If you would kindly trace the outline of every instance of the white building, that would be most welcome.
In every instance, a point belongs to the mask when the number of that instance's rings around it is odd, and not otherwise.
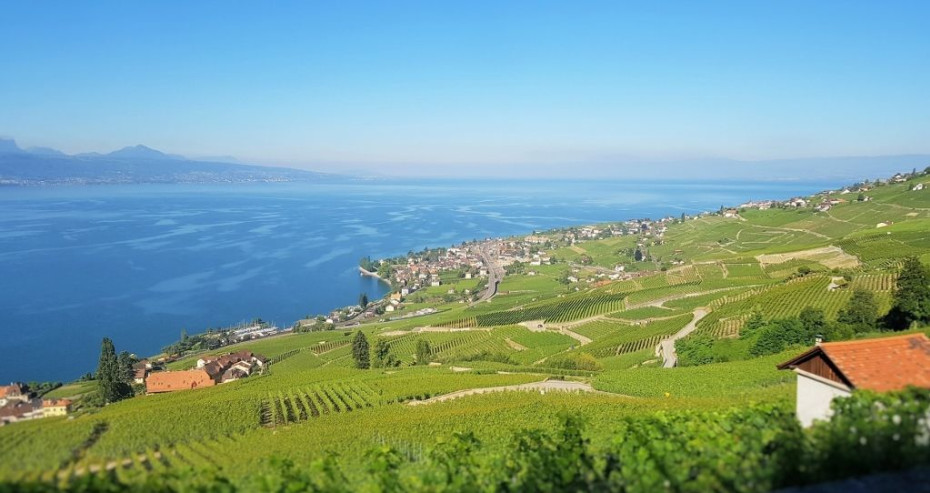
[[[792,369],[797,375],[797,396],[796,413],[798,419],[806,428],[818,420],[827,420],[832,416],[831,403],[836,397],[848,397],[853,390],[861,389],[882,392],[901,390],[908,386],[930,388],[930,341],[925,334],[911,334],[903,336],[828,343],[821,344],[793,359],[778,366],[779,369]]]

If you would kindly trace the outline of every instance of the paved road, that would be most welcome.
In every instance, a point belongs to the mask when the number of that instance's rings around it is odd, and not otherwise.
[[[564,381],[556,381],[554,380],[518,385],[471,389],[459,391],[425,400],[412,401],[408,404],[412,406],[429,404],[447,401],[467,396],[496,392],[515,391],[536,391],[545,392],[550,391],[573,392],[598,392],[589,384],[580,382]]]
[[[498,292],[499,283],[503,280],[505,273],[498,260],[497,246],[490,246],[484,242],[479,248],[479,254],[488,270],[488,279],[487,288],[482,296],[478,301],[478,303],[491,300]]]
[[[677,355],[675,349],[675,342],[686,337],[696,329],[699,321],[709,314],[708,310],[700,308],[693,312],[694,316],[692,321],[680,331],[669,338],[662,341],[658,349],[664,360],[664,368],[674,368],[677,364]]]

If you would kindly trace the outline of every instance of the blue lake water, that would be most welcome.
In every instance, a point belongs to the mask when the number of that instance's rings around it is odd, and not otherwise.
[[[358,276],[357,263],[362,256],[382,257],[479,238],[520,234],[561,226],[699,212],[754,199],[785,198],[830,187],[827,183],[482,182],[476,181],[435,181],[427,182],[361,182],[349,184],[154,185],[26,188],[0,188],[0,326],[5,354],[0,360],[0,382],[15,380],[68,380],[95,368],[102,336],[112,337],[118,349],[149,356],[178,338],[182,328],[191,333],[261,317],[285,327],[304,316],[355,303],[362,291],[375,299],[387,293],[382,283]]]

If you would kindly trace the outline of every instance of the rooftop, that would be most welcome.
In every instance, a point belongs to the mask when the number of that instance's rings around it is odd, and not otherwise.
[[[930,340],[925,334],[909,334],[900,336],[850,341],[824,343],[789,361],[778,366],[779,369],[794,368],[806,361],[819,356],[823,356],[836,367],[853,388],[877,391],[889,391],[900,390],[908,386],[930,388]]]

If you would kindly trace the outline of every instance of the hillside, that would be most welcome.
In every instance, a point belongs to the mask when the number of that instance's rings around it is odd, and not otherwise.
[[[337,176],[295,169],[187,159],[182,156],[170,155],[141,145],[128,147],[106,154],[91,153],[68,155],[56,150],[46,148],[20,149],[13,140],[0,139],[0,185],[98,184],[171,183],[239,183],[262,182],[323,181],[341,179]]]
[[[277,337],[225,348],[217,354],[245,348],[269,356],[273,362],[266,374],[206,389],[137,397],[77,414],[73,419],[51,418],[0,427],[0,481],[50,481],[69,478],[77,484],[108,468],[117,482],[139,485],[156,477],[170,485],[209,485],[218,476],[245,490],[273,490],[289,481],[326,490],[342,489],[459,491],[478,486],[488,489],[601,489],[709,491],[716,490],[760,491],[868,472],[840,454],[839,427],[805,435],[793,420],[794,374],[774,368],[813,343],[805,339],[769,347],[758,342],[809,308],[822,311],[827,338],[880,336],[880,322],[861,330],[846,326],[842,316],[860,289],[874,297],[878,317],[890,311],[896,282],[906,256],[930,265],[930,189],[913,190],[930,177],[921,174],[901,182],[859,187],[868,191],[809,197],[801,207],[747,208],[666,221],[664,234],[634,234],[560,244],[567,230],[538,233],[557,247],[547,253],[559,261],[506,275],[491,301],[472,304],[442,297],[478,288],[478,281],[445,275],[442,285],[425,289],[403,309],[435,308],[436,314]],[[464,390],[521,385],[553,378],[586,383],[587,392],[560,392],[533,387],[471,396],[414,406],[409,403]],[[398,365],[365,370],[355,369],[351,343],[358,330],[366,335],[372,349],[381,340]],[[878,470],[885,466],[876,456],[898,453],[890,441],[858,452]],[[663,369],[662,341],[677,341],[679,367]],[[846,427],[872,406],[865,397],[834,425]],[[923,446],[901,465],[920,464],[928,455]],[[423,340],[429,343],[429,365],[415,357]],[[197,355],[172,363],[176,368],[192,367]]]

